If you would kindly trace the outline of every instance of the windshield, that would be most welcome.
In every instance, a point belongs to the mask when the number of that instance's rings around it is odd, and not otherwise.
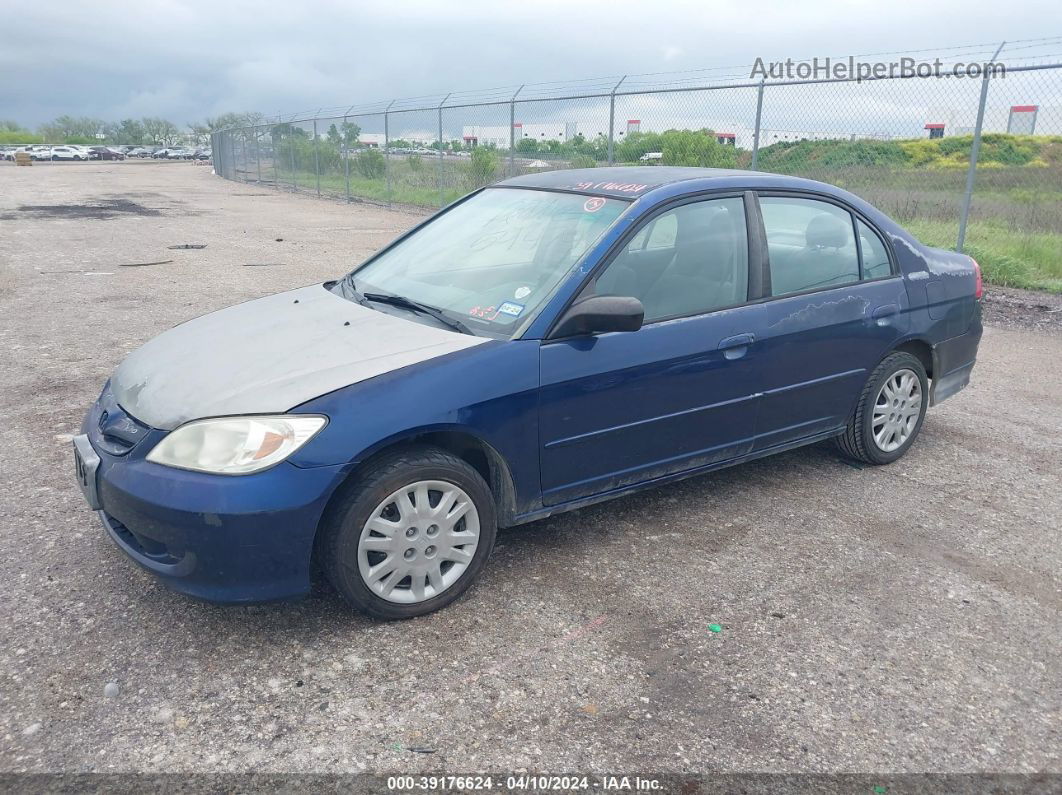
[[[376,294],[400,296],[441,311],[477,334],[510,336],[518,324],[534,313],[581,257],[628,206],[626,201],[566,193],[504,188],[483,191],[451,209],[350,275],[337,288],[354,288],[360,296]]]

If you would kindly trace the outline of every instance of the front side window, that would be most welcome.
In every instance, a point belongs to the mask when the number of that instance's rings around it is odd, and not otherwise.
[[[859,281],[860,272],[851,214],[835,205],[818,200],[789,197],[760,197],[760,204],[767,241],[773,295],[782,295],[836,286]]]
[[[645,323],[668,318],[700,314],[746,302],[748,287],[748,251],[745,212],[742,197],[701,201],[682,205],[657,216],[644,226],[598,277],[594,288],[597,295],[636,296],[645,305]]]
[[[522,189],[494,188],[481,192],[438,217],[356,271],[337,286],[337,292],[351,286],[360,294],[384,294],[406,298],[429,306],[462,323],[474,332],[499,337],[509,337],[517,325],[535,312],[580,259],[629,205],[627,201],[566,193]]]

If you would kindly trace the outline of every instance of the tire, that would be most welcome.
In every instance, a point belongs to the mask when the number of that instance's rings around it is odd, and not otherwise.
[[[405,619],[432,613],[458,599],[480,574],[493,548],[497,530],[495,504],[489,488],[477,471],[463,460],[437,447],[417,446],[385,453],[338,495],[322,523],[316,553],[327,578],[349,604],[373,618],[387,620]],[[416,485],[427,495],[427,506],[422,512],[416,495],[400,510],[398,501]],[[449,525],[447,515],[436,513],[445,499],[454,501],[448,516],[462,514]]]
[[[52,161],[58,161],[60,158],[57,156],[56,155],[52,155],[51,158]]]
[[[838,447],[847,456],[867,464],[876,465],[889,464],[903,456],[914,442],[920,432],[928,405],[928,381],[925,370],[918,358],[907,352],[894,352],[884,358],[869,376],[844,433],[836,439]],[[894,390],[891,402],[886,395],[886,383]],[[912,394],[905,394],[908,386]]]

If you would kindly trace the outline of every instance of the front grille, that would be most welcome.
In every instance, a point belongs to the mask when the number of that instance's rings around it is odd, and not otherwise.
[[[150,428],[129,415],[116,401],[109,386],[101,395],[96,405],[92,425],[92,441],[108,453],[118,456],[126,454],[142,439],[146,437]]]

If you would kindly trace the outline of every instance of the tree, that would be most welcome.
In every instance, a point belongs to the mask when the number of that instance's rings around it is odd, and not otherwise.
[[[265,118],[263,114],[256,112],[246,112],[242,113],[228,112],[212,118],[209,117],[203,121],[204,126],[208,128],[209,132],[214,132],[218,130],[237,127],[249,127],[261,125],[265,122]]]
[[[617,142],[615,146],[615,157],[618,162],[633,162],[638,160],[644,153],[661,151],[661,137],[658,133],[640,132],[632,132],[622,140]]]
[[[170,146],[178,142],[181,136],[178,127],[168,120],[152,117],[147,117],[142,120],[145,136],[153,145]]]
[[[326,135],[328,141],[335,146],[339,146],[342,141],[342,137],[335,123],[332,123],[329,128]]]
[[[139,145],[144,143],[145,139],[145,132],[143,124],[138,120],[129,118],[121,120],[113,134],[116,143],[130,145]]]
[[[44,140],[39,136],[22,127],[16,122],[12,120],[0,120],[0,144],[20,144],[40,143]]]
[[[386,161],[384,155],[377,149],[370,147],[353,158],[356,170],[363,176],[369,179],[379,179],[384,176],[386,169]]]
[[[524,154],[532,154],[539,151],[538,141],[533,138],[521,138],[516,145],[516,152]]]
[[[667,165],[709,167],[732,167],[736,165],[736,151],[734,147],[724,145],[719,143],[714,133],[710,130],[693,131],[689,130],[668,130],[660,136],[663,163]]]
[[[496,152],[489,148],[475,147],[472,152],[470,160],[470,172],[476,187],[487,185],[495,180],[498,163],[498,157]]]
[[[343,122],[340,126],[343,141],[348,147],[358,145],[361,133],[361,129],[359,125],[351,122]]]
[[[190,135],[196,145],[201,146],[210,140],[212,131],[204,124],[190,123],[186,125],[189,129]]]
[[[90,117],[75,117],[67,115],[63,115],[48,123],[40,126],[39,131],[47,142],[64,143],[74,143],[85,141],[94,143],[99,142],[95,135],[102,130],[105,124],[103,120]]]

